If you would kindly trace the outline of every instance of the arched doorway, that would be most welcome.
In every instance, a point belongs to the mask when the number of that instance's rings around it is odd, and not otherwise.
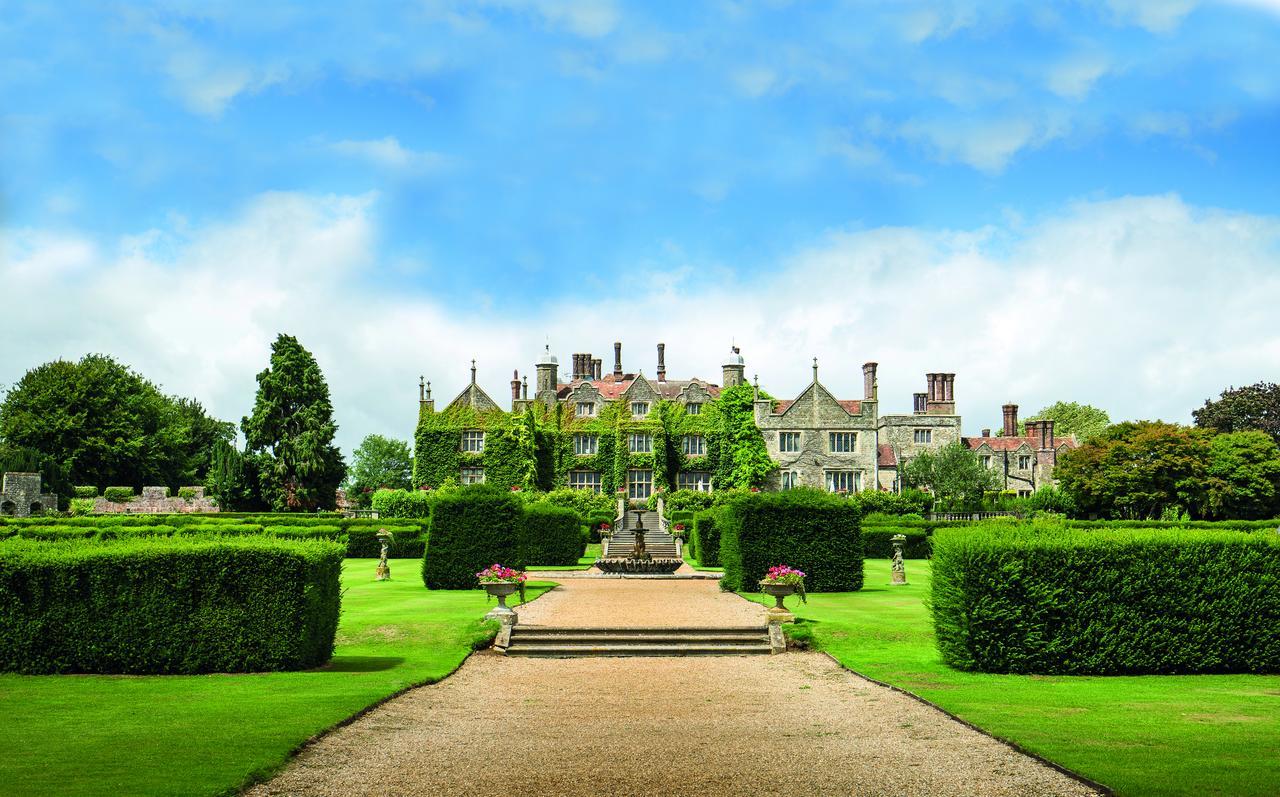
[[[11,501],[5,501],[0,504],[0,514],[8,516],[12,516],[16,514],[16,505]]]
[[[43,506],[41,502],[33,502],[30,506],[30,514],[34,516],[37,515],[42,514],[43,510]]]

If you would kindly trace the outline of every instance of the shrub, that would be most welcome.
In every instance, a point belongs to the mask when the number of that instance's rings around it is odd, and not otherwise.
[[[773,493],[756,493],[733,500],[714,510],[720,538],[719,559],[725,570],[724,587],[737,591],[755,591],[770,566],[786,563],[807,573],[805,589],[809,592],[855,591],[862,587],[864,554],[859,523],[859,510],[853,502],[822,491],[802,488]]]
[[[88,498],[90,499],[98,497],[98,489],[94,486],[75,486],[73,489],[73,497],[78,498]]]
[[[271,536],[301,539],[323,539],[336,541],[343,537],[343,529],[337,525],[274,525],[265,527],[265,533]]]
[[[939,649],[945,662],[961,669],[991,672],[1066,674],[1280,672],[1280,546],[1277,535],[1175,530],[1081,532],[1071,529],[1034,527],[1014,530],[985,526],[961,531],[944,530],[933,538],[932,604]]]
[[[716,527],[716,511],[708,510],[695,514],[690,539],[691,548],[700,565],[704,567],[718,567],[720,563],[720,542],[719,533]]]
[[[929,494],[921,490],[909,489],[900,493],[872,490],[863,491],[852,496],[852,500],[859,506],[864,516],[874,513],[881,513],[887,515],[921,515],[932,506],[933,500]]]
[[[320,665],[331,657],[339,612],[342,547],[329,543],[246,538],[44,543],[14,540],[0,546],[0,592],[14,598],[0,603],[0,670],[27,673],[199,673],[302,669]]]
[[[525,507],[519,525],[517,567],[526,568],[541,565],[548,566],[575,565],[584,552],[584,540],[578,516],[573,510],[548,504],[534,503]]]
[[[554,490],[540,494],[528,492],[527,495],[531,496],[531,502],[570,509],[576,513],[580,520],[584,522],[590,517],[605,516],[611,523],[616,513],[616,501],[613,496],[588,490],[566,488]]]
[[[522,519],[522,503],[509,491],[486,485],[480,485],[442,494],[433,500],[431,527],[423,561],[423,581],[429,589],[468,589],[476,586],[476,572],[496,562],[506,563],[519,562],[516,530]]]
[[[116,486],[117,487],[107,487],[103,492],[104,497],[109,501],[113,503],[126,503],[132,501],[135,497],[135,493],[133,488]]]
[[[177,494],[179,498],[185,501],[190,501],[196,498],[197,489],[193,487],[180,487]]]
[[[392,518],[429,518],[433,501],[432,492],[397,489],[398,490],[377,490],[372,497],[372,507],[381,517]]]
[[[668,519],[674,519],[676,513],[681,512],[687,513],[690,517],[697,512],[709,509],[714,503],[714,493],[686,489],[684,490],[677,490],[667,494],[664,500],[664,509]],[[656,500],[654,505],[656,509]]]
[[[95,504],[95,498],[88,498],[78,497],[70,499],[69,506],[69,512],[74,517],[87,516],[92,514]]]

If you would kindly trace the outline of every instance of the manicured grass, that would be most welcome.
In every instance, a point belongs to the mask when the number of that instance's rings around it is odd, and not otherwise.
[[[25,795],[207,795],[233,792],[252,777],[266,775],[283,764],[291,751],[309,738],[406,687],[438,680],[453,671],[473,648],[491,638],[497,624],[479,622],[489,606],[482,591],[427,591],[422,585],[419,560],[392,560],[393,581],[374,583],[375,559],[348,559],[344,564],[342,618],[338,632],[336,656],[322,669],[292,673],[191,676],[0,676],[0,735],[7,751],[0,761],[0,790],[19,788]],[[550,584],[531,584],[529,598],[542,593]]]
[[[601,543],[589,543],[586,547],[584,555],[580,557],[576,565],[568,566],[564,565],[556,566],[529,566],[528,569],[534,571],[564,571],[585,570],[591,567],[600,556],[602,547]]]
[[[931,619],[923,600],[928,593],[929,561],[907,561],[908,587],[889,587],[889,560],[866,560],[866,585],[859,593],[811,594],[806,605],[791,597],[787,602],[801,620],[792,633],[797,637],[810,636],[815,646],[832,654],[848,668],[916,694],[995,735],[1111,787],[1120,795],[1227,795],[1243,797],[1280,794],[1280,675],[1121,676],[1097,677],[992,675],[960,672],[943,665],[935,647]]]

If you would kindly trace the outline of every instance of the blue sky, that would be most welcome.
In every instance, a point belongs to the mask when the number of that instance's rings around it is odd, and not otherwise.
[[[905,410],[925,370],[954,371],[967,430],[993,424],[1005,399],[1033,409],[1060,398],[1092,402],[1122,417],[1188,418],[1190,409],[1229,384],[1277,378],[1280,338],[1262,297],[1280,275],[1280,69],[1280,3],[1129,0],[1066,3],[633,3],[580,0],[494,0],[400,4],[92,3],[0,3],[0,285],[42,299],[0,315],[27,343],[0,353],[0,384],[45,359],[105,350],[231,419],[250,409],[253,383],[275,331],[291,331],[317,352],[333,385],[347,449],[369,431],[409,436],[418,374],[425,372],[452,396],[477,355],[486,387],[501,398],[512,367],[525,371],[546,339],[560,353],[607,350],[618,337],[650,371],[653,343],[666,339],[673,372],[713,377],[732,337],[766,384],[781,395],[804,386],[808,355],[832,364],[824,382],[855,396],[863,359],[879,359],[892,410]]]

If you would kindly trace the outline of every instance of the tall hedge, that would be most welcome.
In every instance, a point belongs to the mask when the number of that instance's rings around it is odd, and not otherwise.
[[[720,565],[720,538],[716,526],[716,510],[707,510],[695,514],[690,539],[692,549],[700,565],[704,567],[716,567]]]
[[[722,583],[727,589],[738,591],[757,591],[758,583],[771,565],[788,564],[806,572],[806,590],[814,592],[854,591],[862,588],[864,551],[860,532],[858,507],[851,502],[829,493],[811,489],[796,489],[779,492],[746,494],[713,509],[720,545],[719,557],[725,573]]]
[[[249,538],[153,538],[145,540],[44,542],[14,539],[0,545],[0,605],[0,670],[33,674],[58,673],[181,674],[305,669],[323,664],[332,654],[339,613],[342,546],[331,543]]]
[[[464,490],[450,491],[435,498],[430,532],[423,561],[423,581],[429,589],[463,589],[476,587],[475,573],[487,566],[496,563],[512,566],[518,564],[519,548],[517,529],[523,515],[522,501],[509,491],[480,484]]]
[[[1061,674],[1280,672],[1280,538],[1273,532],[1252,533],[1179,530],[1093,531],[978,527],[964,530],[941,530],[933,539],[932,604],[939,649],[945,662],[960,669],[993,672]]]
[[[585,539],[578,515],[572,510],[547,504],[535,503],[524,507],[518,528],[519,532],[517,562],[520,567],[576,565],[585,550]]]

